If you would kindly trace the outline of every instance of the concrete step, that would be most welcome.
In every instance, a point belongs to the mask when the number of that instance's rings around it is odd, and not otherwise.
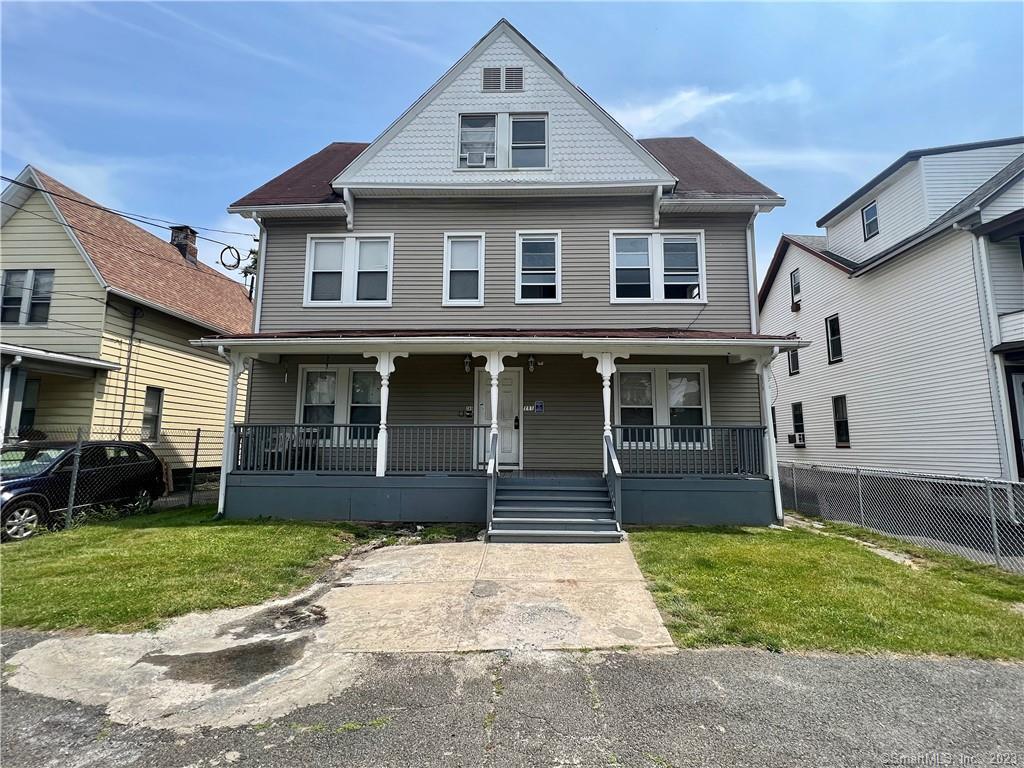
[[[502,543],[605,543],[622,541],[622,533],[616,530],[600,531],[575,531],[569,532],[554,530],[529,530],[495,531],[491,530],[488,535],[490,541]]]

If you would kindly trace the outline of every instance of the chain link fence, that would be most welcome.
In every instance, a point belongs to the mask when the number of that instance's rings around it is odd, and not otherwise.
[[[1024,573],[1024,483],[955,476],[918,474],[857,467],[779,462],[783,506],[798,513],[861,526],[920,545],[1012,571]]]
[[[14,498],[24,497],[20,507],[10,502],[4,504],[4,538],[16,538],[17,518],[31,522],[34,515],[36,527],[69,524],[73,519],[100,514],[110,516],[217,502],[224,432],[205,428],[160,430],[155,437],[141,430],[63,427],[26,430],[16,437],[5,438],[0,473],[5,481],[16,482],[20,488]]]

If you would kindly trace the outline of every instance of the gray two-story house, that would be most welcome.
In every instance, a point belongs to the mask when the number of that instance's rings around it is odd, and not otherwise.
[[[767,524],[781,517],[765,377],[772,357],[801,345],[795,338],[758,334],[753,228],[756,215],[785,203],[781,197],[693,138],[635,139],[509,24],[501,21],[372,143],[334,143],[237,201],[228,210],[257,220],[261,232],[254,332],[199,340],[230,358],[236,375],[250,369],[246,424],[229,425],[221,510],[225,515],[425,521],[479,521],[494,539],[617,540],[624,523]]]

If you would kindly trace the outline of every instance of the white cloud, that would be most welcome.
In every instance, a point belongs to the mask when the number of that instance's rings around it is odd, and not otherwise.
[[[723,151],[724,155],[744,169],[761,168],[781,169],[795,171],[833,173],[847,176],[856,180],[864,180],[867,170],[884,166],[892,157],[883,153],[805,146],[803,147],[750,147],[727,149]]]
[[[383,44],[442,65],[449,66],[454,62],[451,56],[415,39],[397,28],[384,24],[364,21],[345,14],[339,14],[331,11],[323,15],[336,32],[357,41],[370,41]]]
[[[953,38],[947,33],[936,38],[911,45],[904,49],[892,60],[891,68],[895,70],[905,70],[920,81],[922,79],[932,82],[969,71],[974,65],[977,49],[974,41]]]
[[[684,87],[667,96],[648,103],[629,102],[611,107],[608,111],[628,130],[636,136],[650,136],[671,131],[718,111],[729,104],[806,103],[811,99],[811,89],[801,80],[793,79],[788,81],[735,91],[715,92],[702,87]]]

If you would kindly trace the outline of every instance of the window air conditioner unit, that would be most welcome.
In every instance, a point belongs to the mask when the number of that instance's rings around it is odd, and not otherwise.
[[[795,447],[806,447],[805,434],[802,432],[799,433],[792,433],[788,435],[788,442]]]
[[[467,152],[467,167],[482,168],[486,166],[486,152]]]

